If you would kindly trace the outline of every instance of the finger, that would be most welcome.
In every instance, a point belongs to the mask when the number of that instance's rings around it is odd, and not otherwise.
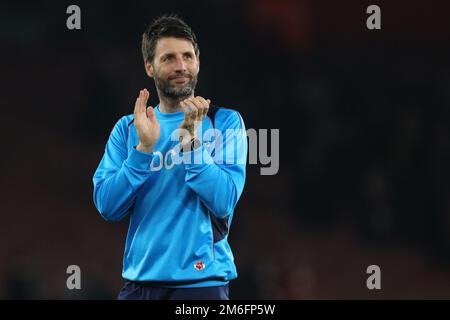
[[[157,120],[155,115],[154,108],[150,106],[147,110],[147,114],[149,118],[152,123],[157,123]]]
[[[198,113],[196,119],[197,121],[201,121],[203,120],[207,105],[199,98],[201,97],[197,97],[193,99],[195,102],[198,109]]]
[[[148,91],[145,89],[143,89],[142,92],[143,92],[142,101],[141,101],[145,108],[148,98]]]
[[[148,115],[148,109],[150,108],[147,108],[147,104],[150,94],[147,89],[144,89],[143,107],[144,112],[146,116],[146,118],[151,118]]]
[[[146,99],[146,95],[145,90],[140,90],[139,96],[136,103],[136,112],[134,117],[135,119],[135,123],[138,127],[139,126],[143,125],[146,121],[147,118],[146,113],[146,107],[144,101]]]
[[[140,105],[141,111],[142,113],[146,114],[146,109],[147,103],[149,96],[149,92],[145,89],[142,90],[141,103],[141,107]]]
[[[142,90],[140,92],[140,104],[139,109],[140,107],[139,111],[142,113],[144,110],[145,112],[145,106],[144,102],[145,96],[145,92],[146,91]]]
[[[208,100],[206,100],[202,97],[200,96],[196,97],[201,101],[204,107],[203,113],[202,116],[203,119],[206,115],[209,109],[210,102],[209,98]]]
[[[138,115],[140,112],[141,102],[141,98],[142,92],[141,90],[136,100],[134,114],[135,112],[135,116],[139,116]]]
[[[203,104],[199,98],[197,97],[191,99],[193,104],[195,105],[197,109],[197,113],[196,120],[201,120],[202,116],[203,115],[205,106]]]
[[[192,102],[192,98],[187,98],[189,99],[184,100],[184,102],[191,110],[191,112],[187,114],[191,115],[189,116],[195,118],[197,116],[198,110],[198,109],[194,103]]]
[[[199,97],[191,97],[193,98],[189,98],[189,102],[190,101],[195,105],[198,110],[201,110],[203,107],[201,101],[197,98]]]
[[[205,105],[209,106],[210,102],[210,101],[209,99],[205,100],[203,97],[199,96],[197,98]]]
[[[196,106],[194,102],[193,104],[192,98],[192,97],[185,100],[184,101],[188,107],[191,111],[190,113],[195,112],[193,111],[197,111],[197,107]]]
[[[185,117],[189,116],[187,115],[193,110],[184,102],[186,101],[180,101],[180,105],[183,110],[184,114],[185,112]]]

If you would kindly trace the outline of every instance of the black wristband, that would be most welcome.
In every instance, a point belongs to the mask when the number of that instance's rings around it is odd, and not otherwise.
[[[192,138],[188,144],[184,146],[182,144],[181,149],[181,151],[184,152],[189,152],[194,150],[200,147],[201,145],[201,143],[199,139],[197,138]]]

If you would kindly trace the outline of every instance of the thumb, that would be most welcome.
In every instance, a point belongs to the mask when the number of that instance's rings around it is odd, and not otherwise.
[[[150,106],[150,107],[147,108],[147,114],[151,122],[157,122],[156,117],[154,112],[154,108]]]

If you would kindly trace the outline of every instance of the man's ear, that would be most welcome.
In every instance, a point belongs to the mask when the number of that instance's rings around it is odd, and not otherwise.
[[[148,59],[144,60],[144,65],[147,75],[151,78],[153,78],[154,73],[154,69],[152,64],[151,64]]]

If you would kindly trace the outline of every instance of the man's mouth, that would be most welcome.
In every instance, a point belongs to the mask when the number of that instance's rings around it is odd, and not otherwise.
[[[178,84],[181,84],[186,82],[190,79],[186,77],[175,77],[177,78],[173,78],[174,82]]]
[[[168,79],[173,80],[176,82],[184,82],[190,79],[190,77],[189,76],[181,75],[176,75],[178,76],[173,76]]]

